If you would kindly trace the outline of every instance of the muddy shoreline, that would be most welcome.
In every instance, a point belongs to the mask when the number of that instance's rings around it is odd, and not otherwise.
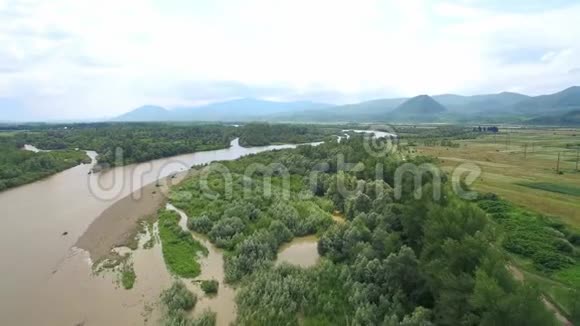
[[[141,226],[139,222],[145,220],[152,221],[156,220],[157,211],[166,204],[170,187],[177,184],[190,175],[190,172],[182,172],[172,177],[168,177],[146,185],[138,190],[118,200],[104,211],[91,223],[87,229],[77,241],[75,247],[85,250],[89,253],[92,262],[97,262],[102,260],[110,255],[113,248],[120,247],[132,247],[140,230]]]

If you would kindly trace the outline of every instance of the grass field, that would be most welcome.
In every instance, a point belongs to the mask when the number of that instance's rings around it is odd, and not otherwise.
[[[23,131],[17,130],[19,131],[0,131],[0,137],[10,137],[22,132],[25,132]]]
[[[159,234],[162,244],[162,250],[164,259],[170,271],[176,275],[185,278],[193,278],[198,276],[201,272],[201,268],[197,259],[199,254],[207,255],[208,251],[202,244],[192,238],[190,232],[185,231],[178,225],[179,217],[175,212],[165,210],[159,211]]]
[[[518,206],[506,220],[496,220],[506,231],[506,238],[511,238],[512,249],[524,248],[530,251],[517,254],[508,252],[512,262],[521,272],[521,277],[540,288],[547,299],[569,317],[576,300],[573,289],[580,289],[580,261],[576,258],[580,249],[577,247],[568,254],[569,264],[552,271],[541,268],[538,263],[552,264],[555,258],[561,258],[565,262],[566,258],[560,253],[556,253],[553,247],[556,239],[550,233],[562,237],[548,227],[540,216],[548,216],[567,225],[571,232],[579,233],[580,226],[580,173],[577,169],[578,150],[580,146],[580,129],[521,129],[517,128],[501,129],[499,134],[487,134],[474,139],[452,140],[460,146],[427,146],[419,141],[415,150],[419,154],[438,157],[442,168],[447,172],[451,173],[462,164],[472,163],[480,169],[481,174],[471,187],[481,193],[491,192]],[[541,214],[535,218],[533,213]],[[538,255],[545,251],[547,255]],[[476,170],[472,164],[471,170]],[[513,218],[515,213],[519,218]]]
[[[518,185],[535,189],[543,190],[545,191],[564,194],[580,197],[580,187],[571,186],[548,183],[536,182],[538,183],[518,183]]]
[[[438,157],[444,170],[451,172],[460,165],[467,162],[474,163],[481,169],[482,173],[472,187],[479,192],[492,192],[516,204],[542,214],[555,216],[576,229],[580,229],[580,172],[576,171],[577,146],[580,142],[580,129],[520,129],[514,128],[505,130],[500,128],[500,134],[488,134],[474,139],[453,141],[461,145],[457,147],[423,146],[420,142],[417,147],[417,153]],[[558,165],[558,153],[561,159]]]

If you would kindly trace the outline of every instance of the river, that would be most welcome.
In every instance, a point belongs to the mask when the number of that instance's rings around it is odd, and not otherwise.
[[[138,274],[135,288],[129,291],[116,287],[111,275],[92,276],[88,253],[73,247],[77,240],[97,217],[117,200],[126,196],[144,185],[188,168],[193,165],[204,164],[219,160],[233,160],[246,155],[276,149],[293,148],[297,145],[279,145],[245,148],[240,146],[236,138],[227,149],[194,153],[111,169],[101,173],[89,174],[94,164],[82,164],[39,181],[0,193],[0,216],[2,223],[0,230],[0,273],[0,325],[73,325],[77,324],[96,325],[112,324],[139,325],[152,319],[143,312],[143,306],[151,306],[158,297],[153,293],[155,286],[148,287],[146,280],[164,279],[167,275],[163,264],[154,264],[156,248],[136,252],[134,256],[135,269],[144,264],[145,274]],[[96,184],[111,187],[111,191],[100,193],[94,190]],[[162,271],[155,268],[162,265]],[[88,152],[94,157],[96,153]]]
[[[96,152],[86,151],[93,161],[89,164],[82,164],[39,181],[0,193],[0,218],[3,224],[0,230],[0,273],[0,325],[133,325],[156,324],[160,314],[153,308],[158,300],[160,290],[171,284],[171,277],[165,267],[159,244],[148,250],[141,249],[134,251],[132,259],[137,276],[135,287],[130,290],[121,289],[115,281],[116,275],[109,273],[93,275],[89,253],[74,246],[98,216],[119,200],[155,181],[188,169],[192,166],[223,160],[234,160],[246,155],[277,149],[293,148],[297,145],[278,145],[243,148],[235,138],[229,148],[188,154],[110,169],[100,173],[89,173],[94,165]],[[289,261],[286,257],[308,252],[304,261],[296,261],[298,265],[309,266],[317,262],[316,239],[297,239],[281,251],[279,259]],[[219,314],[219,309],[231,310],[231,306],[215,304],[222,302],[217,298],[203,299],[199,302],[200,307],[215,307]],[[202,272],[202,278],[210,274],[223,279],[223,265],[220,274],[211,269]],[[219,288],[233,305],[233,290],[223,289]],[[207,259],[215,261],[221,254],[211,251]],[[230,321],[232,315],[228,318],[220,318],[220,325]]]

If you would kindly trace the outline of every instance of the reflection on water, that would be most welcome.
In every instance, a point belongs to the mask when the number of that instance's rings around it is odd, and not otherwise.
[[[35,152],[33,153],[43,152],[47,152],[50,150],[43,150],[39,149],[32,145],[26,144],[25,144],[22,149],[28,151]]]
[[[343,132],[347,132],[364,133],[370,133],[374,134],[374,136],[378,138],[385,137],[399,137],[395,134],[391,133],[382,131],[374,130],[364,130],[348,129],[344,129]],[[348,139],[350,135],[346,134],[345,133],[345,137]]]

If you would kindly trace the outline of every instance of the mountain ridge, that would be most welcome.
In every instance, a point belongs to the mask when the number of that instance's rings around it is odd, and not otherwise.
[[[355,103],[336,105],[307,101],[297,101],[281,102],[250,98],[241,98],[198,106],[176,108],[169,110],[152,105],[144,106],[164,109],[139,117],[141,107],[114,118],[112,121],[251,121],[255,120],[325,122],[338,121],[349,122],[407,120],[411,117],[423,120],[425,113],[420,110],[422,106],[430,107],[434,110],[426,109],[427,115],[432,120],[466,121],[483,117],[492,117],[499,120],[503,117],[511,119],[515,116],[520,116],[524,121],[540,117],[550,112],[561,114],[574,109],[580,109],[580,86],[573,86],[556,93],[534,96],[511,92],[505,92],[467,96],[454,94],[427,95],[408,98],[383,98]],[[398,110],[404,103],[417,98],[424,99],[411,101],[425,102],[411,105],[416,107],[408,113]]]

